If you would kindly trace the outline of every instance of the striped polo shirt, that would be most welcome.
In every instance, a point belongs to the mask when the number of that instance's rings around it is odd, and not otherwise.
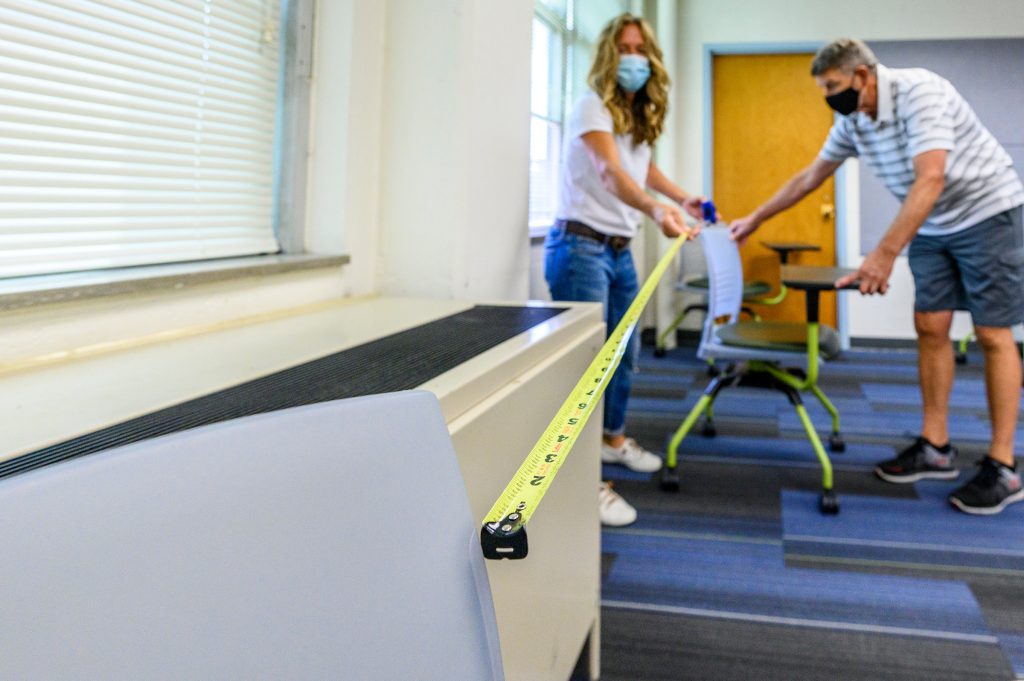
[[[880,64],[877,68],[877,118],[873,120],[861,111],[847,117],[837,116],[820,154],[825,161],[841,162],[850,157],[860,157],[900,201],[905,199],[915,178],[912,158],[924,152],[940,149],[948,151],[944,189],[918,233],[926,235],[950,234],[977,224],[999,213],[1024,204],[1024,187],[1008,153],[981,123],[970,106],[947,80],[925,69],[889,69]]]

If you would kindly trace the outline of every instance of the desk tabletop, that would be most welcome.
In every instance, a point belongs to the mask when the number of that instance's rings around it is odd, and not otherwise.
[[[791,288],[803,290],[834,290],[836,281],[845,276],[855,273],[857,269],[835,267],[800,265],[782,265],[781,270],[781,282]],[[843,288],[848,289],[857,289],[857,284],[853,283]]]
[[[763,240],[759,243],[768,248],[777,251],[820,251],[822,246],[815,244],[806,242],[794,241],[767,241]]]

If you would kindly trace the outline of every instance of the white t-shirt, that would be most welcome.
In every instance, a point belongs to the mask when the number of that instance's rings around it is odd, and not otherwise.
[[[634,146],[631,135],[615,135],[610,112],[594,92],[588,91],[575,106],[567,123],[560,176],[560,186],[557,218],[579,221],[604,234],[632,237],[636,234],[643,214],[623,202],[608,190],[602,182],[592,159],[581,137],[585,133],[599,131],[613,134],[622,166],[627,173],[641,188],[645,187],[652,154],[651,148],[646,142]]]

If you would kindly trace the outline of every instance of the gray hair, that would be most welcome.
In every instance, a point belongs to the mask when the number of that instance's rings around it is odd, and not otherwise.
[[[821,48],[816,54],[811,66],[811,76],[817,76],[834,68],[846,73],[852,73],[857,66],[866,65],[873,71],[878,62],[872,50],[861,40],[854,38],[840,38]]]

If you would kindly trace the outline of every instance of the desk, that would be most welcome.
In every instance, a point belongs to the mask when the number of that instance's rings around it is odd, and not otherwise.
[[[830,290],[836,290],[835,282],[848,275],[853,274],[858,270],[849,268],[818,266],[782,265],[781,270],[781,280],[783,284],[791,288],[805,291],[806,299],[807,321],[811,323],[819,323],[819,292]],[[859,284],[854,282],[842,288],[848,290],[857,288]]]
[[[776,252],[780,259],[780,263],[785,266],[788,262],[788,256],[792,252],[821,251],[821,246],[814,244],[805,242],[793,241],[759,241],[762,245]]]

